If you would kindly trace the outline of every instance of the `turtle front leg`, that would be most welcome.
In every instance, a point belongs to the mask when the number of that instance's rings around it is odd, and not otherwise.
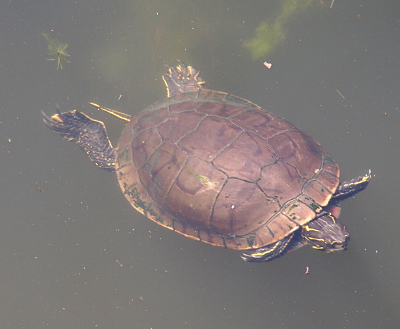
[[[50,118],[42,111],[44,117],[43,121],[49,128],[58,133],[64,138],[68,140],[77,143],[82,150],[86,153],[95,164],[97,166],[108,171],[115,171],[115,150],[112,146],[107,134],[105,126],[103,122],[95,120],[77,110],[60,113],[57,109],[57,113]]]
[[[338,201],[346,199],[363,190],[367,187],[372,176],[370,169],[367,175],[359,176],[359,177],[351,180],[349,181],[341,182],[336,191],[332,196],[332,200]]]
[[[283,255],[288,249],[288,247],[294,235],[295,234],[291,234],[276,242],[255,250],[249,254],[242,254],[241,258],[246,261],[251,262],[265,262],[270,261]]]
[[[179,64],[177,67],[170,66],[167,74],[163,75],[163,79],[166,85],[167,91],[167,96],[170,97],[176,94],[188,91],[196,91],[200,90],[202,86],[205,82],[199,75],[199,71],[194,67],[187,65],[183,62],[178,60]]]

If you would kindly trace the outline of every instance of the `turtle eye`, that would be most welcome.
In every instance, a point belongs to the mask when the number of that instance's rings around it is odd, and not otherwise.
[[[301,234],[305,240],[312,248],[330,253],[331,252],[346,250],[349,239],[349,233],[343,224],[339,221],[330,213],[326,213],[321,216],[316,218],[307,224],[303,226],[301,230]]]

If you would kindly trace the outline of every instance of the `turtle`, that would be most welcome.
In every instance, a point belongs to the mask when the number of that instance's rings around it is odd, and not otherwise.
[[[294,125],[247,100],[228,93],[206,89],[198,69],[179,60],[177,66],[169,66],[163,77],[168,96],[133,116],[91,103],[90,104],[113,115],[126,122],[116,147],[112,146],[103,122],[96,120],[77,110],[57,113],[49,117],[42,111],[44,123],[64,138],[77,144],[99,168],[116,173],[123,194],[135,209],[158,224],[185,236],[211,245],[242,251],[242,260],[253,262],[267,262],[306,245],[329,253],[346,249],[349,239],[349,232],[338,219],[341,201],[365,189],[371,178],[371,172],[348,181],[340,182],[339,166],[319,143]]]

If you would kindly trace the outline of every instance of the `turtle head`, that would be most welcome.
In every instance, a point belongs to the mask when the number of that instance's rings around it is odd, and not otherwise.
[[[315,249],[324,251],[329,253],[346,249],[349,239],[349,233],[343,223],[342,223],[334,216],[332,212],[325,212],[317,217],[306,225],[302,226],[301,231],[302,240]]]

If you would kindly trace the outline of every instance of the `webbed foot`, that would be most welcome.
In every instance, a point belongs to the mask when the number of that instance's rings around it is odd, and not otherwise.
[[[42,111],[44,117],[43,121],[49,128],[58,133],[64,138],[77,144],[90,158],[98,167],[110,171],[115,171],[115,151],[111,144],[107,134],[105,126],[103,122],[95,120],[83,113],[76,110],[62,113],[57,109],[57,113],[50,117],[49,117]]]
[[[175,94],[180,93],[187,91],[193,91],[200,90],[202,85],[206,82],[199,76],[199,71],[194,67],[186,65],[183,61],[177,60],[180,64],[176,67],[169,66],[168,73],[163,75],[163,79],[166,85],[167,91],[167,96],[170,97]]]

